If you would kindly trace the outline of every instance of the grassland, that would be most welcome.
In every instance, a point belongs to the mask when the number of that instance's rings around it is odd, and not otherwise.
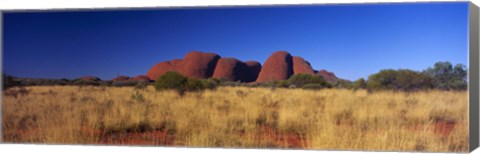
[[[429,151],[434,152],[466,152],[468,148],[468,138],[467,91],[438,91],[404,92],[382,91],[369,93],[364,90],[329,89],[319,90],[254,88],[240,87],[220,87],[215,90],[191,93],[180,96],[174,91],[156,91],[151,86],[144,89],[135,89],[130,87],[54,86],[39,86],[22,88],[15,87],[3,92],[2,113],[3,142],[24,143],[74,144],[111,144],[204,147],[263,148],[299,148],[333,150]]]

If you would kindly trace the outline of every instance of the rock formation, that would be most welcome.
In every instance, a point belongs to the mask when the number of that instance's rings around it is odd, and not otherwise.
[[[171,62],[169,61],[163,61],[165,62],[161,62],[155,65],[147,72],[147,76],[152,80],[154,80],[158,78],[161,75],[169,71],[175,71],[174,67],[173,67]]]
[[[304,74],[319,75],[325,78],[326,81],[331,82],[337,81],[339,79],[333,73],[325,70],[317,71],[314,70],[308,61],[298,56],[293,56],[289,53],[285,51],[278,51],[269,56],[263,66],[258,61],[251,61],[243,62],[235,58],[221,58],[219,54],[194,51],[185,54],[184,59],[177,59],[169,61],[164,61],[157,64],[148,70],[146,77],[150,80],[154,80],[168,71],[175,71],[187,77],[203,79],[210,78],[223,78],[229,81],[254,82],[264,82],[287,79],[294,74]]]
[[[246,63],[245,61],[246,67],[246,68],[245,72],[241,73],[244,75],[242,75],[244,80],[244,82],[253,82],[257,79],[262,68],[262,65],[257,61],[247,61]]]
[[[139,75],[137,76],[136,76],[132,78],[128,79],[130,80],[137,81],[142,81],[140,80],[146,81],[150,81],[150,78],[147,76],[143,75]]]
[[[316,74],[321,76],[328,82],[334,82],[338,81],[338,79],[334,73],[324,70],[321,70],[316,73]]]
[[[256,81],[257,82],[264,82],[278,80],[283,80],[287,79],[293,74],[292,61],[292,57],[288,52],[282,51],[277,51],[272,54],[266,61],[263,66]]]
[[[185,76],[196,78],[208,78],[212,76],[214,72],[217,62],[220,58],[220,56],[216,54],[212,53],[208,53],[196,51],[192,51],[187,54],[184,58],[181,65],[181,70],[178,71]]]
[[[80,77],[80,80],[89,81],[101,81],[101,79],[97,77],[93,76],[83,76],[85,77]]]
[[[213,78],[224,79],[228,81],[252,82],[256,80],[261,69],[261,64],[258,62],[254,61],[242,62],[237,59],[233,58],[220,58],[217,63],[213,76]]]
[[[305,60],[301,57],[295,56],[293,56],[293,70],[294,74],[307,74],[314,75],[315,73],[314,69],[311,66],[309,62]]]
[[[127,76],[117,76],[117,77],[112,79],[112,81],[125,81],[129,80],[129,77]]]
[[[235,81],[242,80],[241,77],[242,72],[246,67],[246,65],[242,62],[234,58],[220,58],[217,63],[214,71],[213,78],[224,79],[225,79],[229,81]]]

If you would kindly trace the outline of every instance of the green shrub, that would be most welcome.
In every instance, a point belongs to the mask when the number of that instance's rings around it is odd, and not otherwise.
[[[222,82],[221,85],[224,86],[231,86],[232,87],[241,86],[241,83],[240,82],[226,81],[224,82]]]
[[[14,79],[17,85],[28,86],[45,86],[62,85],[67,85],[71,82],[67,79],[52,79],[34,78],[16,78],[18,79]]]
[[[107,86],[111,86],[113,82],[114,81],[104,81],[100,83],[100,86],[107,87]]]
[[[292,84],[298,87],[302,87],[307,84],[318,84],[322,86],[323,87],[328,87],[328,83],[320,76],[311,75],[307,74],[298,74],[291,76],[286,82],[285,80],[286,86],[291,85],[293,85]],[[283,87],[283,83],[279,85],[282,85]]]
[[[281,80],[277,81],[274,81],[274,86],[277,87],[287,88],[288,87],[291,85],[295,85],[296,87],[296,85],[291,83],[287,80]]]
[[[258,87],[262,85],[260,83],[256,83],[252,82],[253,83],[247,83],[246,86],[249,87]]]
[[[352,81],[341,79],[338,80],[333,83],[332,84],[331,86],[335,88],[345,88],[349,89],[352,88],[354,83],[350,82]]]
[[[352,88],[355,89],[365,89],[367,87],[367,83],[365,79],[361,78],[357,80],[352,83]]]
[[[387,70],[383,70],[376,74],[370,75],[366,85],[369,90],[373,90],[388,89],[406,91],[412,91],[426,89],[431,89],[433,86],[432,79],[426,74],[411,70],[406,69],[402,69],[396,70],[389,69]]]
[[[206,79],[208,80],[201,80],[202,84],[205,89],[214,89],[218,86],[219,82],[214,81],[216,80]]]
[[[212,89],[216,88],[216,87],[219,82],[213,79],[209,79],[203,80],[204,79],[187,78],[176,72],[168,72],[158,78],[155,82],[155,86],[156,90],[160,90],[171,89],[175,90],[181,95],[182,95],[186,92],[202,91],[206,89]]]
[[[216,86],[221,84],[222,82],[222,80],[220,79],[214,78],[211,78],[207,79],[207,81],[215,85]]]
[[[135,86],[140,82],[138,81],[132,80],[129,80],[125,81],[113,81],[111,85],[113,86],[120,87],[127,86],[131,86],[131,87]]]
[[[304,89],[313,89],[315,90],[325,88],[326,86],[321,84],[315,83],[309,83],[311,84],[306,84],[301,87]]]
[[[185,87],[187,92],[188,91],[200,91],[204,89],[205,89],[204,86],[201,81],[197,79],[189,78],[187,81]]]
[[[179,73],[171,71],[165,73],[155,80],[154,86],[157,91],[164,90],[172,89],[177,91],[179,94],[183,94],[186,90],[186,83],[188,82],[188,78],[186,77],[185,77]]]
[[[449,90],[466,90],[468,82],[467,81],[467,67],[461,64],[456,64],[454,67],[450,62],[446,61],[448,62],[439,62],[435,63],[433,69],[432,67],[428,68],[422,72],[424,73],[431,77],[433,82],[433,86],[438,89]]]

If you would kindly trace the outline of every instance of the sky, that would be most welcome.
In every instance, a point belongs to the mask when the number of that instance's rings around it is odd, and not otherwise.
[[[294,56],[300,56],[309,61],[314,69],[319,70],[323,69],[333,72],[340,78],[351,80],[365,78],[384,69],[410,69],[420,71],[429,67],[440,61],[448,61],[454,64],[460,63],[468,66],[468,2],[451,2],[445,3],[342,4],[338,5],[262,6],[234,7],[186,8],[166,8],[102,10],[74,10],[27,12],[7,12],[3,14],[3,72],[18,77],[41,78],[67,78],[72,79],[84,76],[97,76],[106,81],[120,75],[134,76],[143,75],[154,65],[162,61],[183,58],[186,53],[193,51],[215,52],[222,57],[234,57],[242,61],[255,60],[263,64],[271,53],[281,50],[287,51]]]

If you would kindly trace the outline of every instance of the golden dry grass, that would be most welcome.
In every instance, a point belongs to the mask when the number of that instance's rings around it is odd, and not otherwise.
[[[368,93],[363,90],[354,91],[350,90],[332,89],[317,90],[253,88],[241,87],[220,87],[215,90],[187,94],[183,97],[172,91],[157,92],[151,86],[144,90],[136,90],[130,87],[105,87],[50,86],[44,87],[11,88],[3,93],[2,132],[4,142],[28,143],[75,144],[147,144],[198,147],[278,148],[295,148],[341,150],[421,151],[446,152],[466,152],[468,148],[468,135],[467,92],[430,91],[409,93],[387,91]],[[121,135],[138,133],[125,138]],[[157,131],[156,135],[147,133]]]

